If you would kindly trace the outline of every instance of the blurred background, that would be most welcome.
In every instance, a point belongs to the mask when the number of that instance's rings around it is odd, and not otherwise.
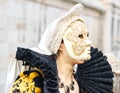
[[[105,53],[111,53],[120,58],[120,0],[0,0],[0,93],[5,93],[5,83],[7,72],[8,65],[11,59],[14,58],[17,47],[23,47],[28,48],[36,46],[40,40],[45,30],[46,26],[55,19],[61,16],[66,12],[73,6],[78,3],[82,3],[83,4],[85,9],[84,10],[82,14],[85,20],[88,29],[90,33],[90,38],[94,47],[97,47]]]

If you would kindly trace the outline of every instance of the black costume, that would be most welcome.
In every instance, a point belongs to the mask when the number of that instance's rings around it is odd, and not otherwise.
[[[114,93],[112,92],[113,84],[113,79],[112,81],[113,75],[111,67],[108,62],[106,56],[102,55],[104,54],[96,48],[91,48],[91,59],[83,64],[79,64],[77,70],[75,74],[74,72],[74,76],[78,83],[79,87],[79,93]],[[40,72],[39,78],[33,80],[36,81],[35,86],[42,88],[40,93],[59,93],[58,86],[58,78],[56,62],[55,55],[53,55],[49,56],[38,53],[33,51],[29,49],[22,48],[18,48],[16,55],[16,59],[19,60],[21,60],[25,62],[25,65],[29,65],[35,68],[37,68],[43,72],[41,73]],[[21,93],[20,90],[19,84],[15,85],[15,83],[12,89],[12,93]],[[23,73],[25,74],[32,73],[29,71],[25,72]],[[16,86],[19,88],[17,89],[13,88]],[[34,91],[30,93],[38,93]],[[19,76],[16,81],[20,78]],[[26,91],[25,93],[27,93]],[[43,76],[42,74],[43,73]]]

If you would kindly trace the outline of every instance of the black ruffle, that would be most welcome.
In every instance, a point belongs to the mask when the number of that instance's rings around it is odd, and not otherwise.
[[[78,80],[80,87],[81,87],[87,90],[88,92],[89,93],[112,93],[113,83],[113,75],[111,67],[107,60],[107,57],[103,55],[103,53],[96,48],[91,48],[91,58],[90,60],[85,62],[84,64],[78,65],[77,74],[76,72],[78,79]]]
[[[58,85],[57,80],[57,76],[55,59],[54,60],[53,62],[53,58],[55,57],[43,55],[33,51],[29,49],[20,48],[18,47],[16,54],[16,58],[17,60],[21,60],[25,61],[27,65],[29,65],[33,67],[35,67],[39,69],[43,72],[45,77],[44,80],[45,86],[49,92],[47,93],[58,93],[58,89],[57,87]]]

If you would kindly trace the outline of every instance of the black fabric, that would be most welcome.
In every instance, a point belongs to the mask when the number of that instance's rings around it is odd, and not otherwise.
[[[88,93],[112,93],[113,82],[112,77],[113,79],[113,75],[111,67],[107,61],[107,59],[103,54],[103,53],[96,48],[91,48],[91,59],[83,64],[82,65],[78,65],[77,71],[75,75],[74,75],[75,77],[78,82],[79,86],[81,90],[80,90],[81,92],[79,93],[84,93],[82,92],[84,89],[88,91]],[[49,56],[40,54],[29,49],[19,48],[18,47],[16,54],[16,59],[18,60],[22,60],[26,62],[25,64],[30,66],[35,67],[39,69],[43,72],[45,76],[44,81],[44,88],[43,93],[59,93],[58,89],[57,76],[57,68],[55,60],[55,55],[53,55]]]
[[[78,80],[80,87],[81,87],[85,88],[88,92],[89,90],[89,93],[112,93],[113,83],[113,75],[111,67],[107,60],[107,57],[103,55],[103,53],[96,48],[94,49],[95,48],[91,48],[91,58],[90,60],[85,62],[84,64],[78,65],[78,69],[76,75],[77,73],[79,80],[78,78],[79,82]]]

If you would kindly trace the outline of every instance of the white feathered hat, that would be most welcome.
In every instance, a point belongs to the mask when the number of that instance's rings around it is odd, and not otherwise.
[[[50,24],[45,31],[38,45],[39,51],[40,53],[48,55],[55,54],[56,54],[58,50],[62,40],[63,36],[65,32],[65,31],[70,24],[75,21],[79,19],[80,20],[82,19],[83,20],[80,15],[81,15],[81,11],[83,10],[83,4],[82,6],[79,2],[79,4],[77,4],[70,9],[63,17],[57,19]]]

